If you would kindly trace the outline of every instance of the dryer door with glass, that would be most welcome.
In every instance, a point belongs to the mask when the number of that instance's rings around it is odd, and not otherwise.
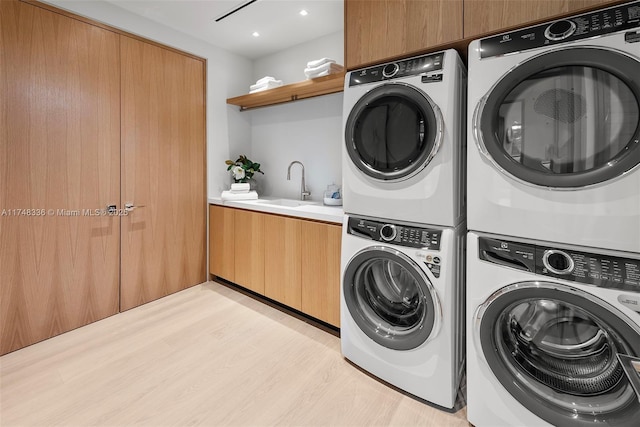
[[[541,54],[521,63],[503,76],[477,106],[474,119],[474,127],[478,148],[499,170],[521,182],[532,185],[560,189],[584,188],[616,179],[640,164],[640,80],[637,76],[640,65],[638,59],[610,49],[592,47],[561,48]]]
[[[351,110],[346,122],[345,131],[346,150],[352,163],[364,174],[374,179],[386,181],[399,181],[408,179],[424,169],[435,155],[441,143],[443,128],[443,120],[439,108],[426,93],[414,86],[402,83],[386,83],[374,88],[361,97]]]
[[[631,377],[627,376],[618,356],[637,358],[640,354],[640,327],[613,306],[588,293],[575,288],[552,282],[520,282],[498,290],[477,310],[475,318],[475,344],[493,373],[507,391],[532,413],[551,424],[566,427],[602,424],[620,426],[636,426],[640,416],[639,397],[634,390]]]
[[[418,264],[403,253],[385,246],[373,246],[362,250],[352,257],[345,269],[344,276],[343,296],[351,316],[359,328],[370,338],[382,346],[395,350],[409,350],[418,347],[436,335],[441,320],[440,305],[430,281]]]

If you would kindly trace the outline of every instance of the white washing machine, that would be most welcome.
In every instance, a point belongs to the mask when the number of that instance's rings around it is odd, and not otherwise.
[[[464,285],[463,253],[464,243],[464,224],[456,228],[439,228],[419,226],[363,217],[345,216],[342,245],[341,320],[341,348],[344,357],[375,376],[419,398],[448,409],[454,408],[464,363]]]
[[[476,427],[546,426],[579,427],[599,425],[637,427],[640,421],[640,255],[629,253],[555,244],[469,232],[467,243],[467,418]]]
[[[471,230],[640,253],[640,1],[630,3],[522,29],[475,41],[469,45],[468,125],[468,226]]]
[[[379,65],[350,72],[345,77],[343,112],[343,206],[346,213],[441,226],[455,226],[463,220],[465,212],[464,206],[465,106],[466,71],[456,51],[447,50],[440,52]]]

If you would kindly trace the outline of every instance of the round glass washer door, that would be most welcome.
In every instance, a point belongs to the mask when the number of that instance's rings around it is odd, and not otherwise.
[[[424,169],[435,155],[441,143],[443,128],[442,116],[439,108],[426,93],[413,86],[400,83],[388,83],[374,88],[361,97],[351,110],[347,119],[345,129],[346,150],[353,164],[366,175],[378,180],[389,181],[399,181],[409,179]]]
[[[382,346],[396,350],[408,350],[418,347],[436,335],[441,319],[441,308],[431,283],[418,264],[401,252],[382,246],[374,246],[358,252],[349,262],[345,270],[343,281],[343,295],[350,314],[360,329],[370,338]]]
[[[640,164],[640,80],[637,76],[640,64],[637,59],[612,50],[585,47],[560,49],[536,56],[520,64],[503,76],[478,105],[474,120],[474,128],[479,149],[499,170],[526,184],[559,189],[567,189],[587,187],[618,178]]]
[[[640,413],[640,402],[617,357],[620,354],[636,357],[640,354],[640,328],[615,308],[580,290],[553,283],[541,282],[523,282],[506,287],[496,292],[477,310],[475,318],[475,345],[480,347],[487,363],[504,388],[518,401],[534,414],[554,425],[566,427],[599,425],[622,426],[637,426]]]

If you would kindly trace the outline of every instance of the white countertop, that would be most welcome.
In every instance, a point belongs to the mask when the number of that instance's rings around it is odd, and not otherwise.
[[[224,201],[218,196],[213,198],[208,198],[208,203],[218,205],[283,215],[342,224],[344,213],[342,206],[330,206],[322,204],[322,202],[308,201],[303,202],[287,199],[269,197],[256,200],[228,200]],[[287,206],[288,204],[293,205],[300,204],[296,206]]]

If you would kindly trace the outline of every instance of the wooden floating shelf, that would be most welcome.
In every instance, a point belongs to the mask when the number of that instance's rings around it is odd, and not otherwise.
[[[241,110],[245,110],[260,107],[285,103],[294,101],[343,91],[345,72],[339,73],[286,85],[263,91],[244,95],[227,99],[227,103],[239,106]]]

